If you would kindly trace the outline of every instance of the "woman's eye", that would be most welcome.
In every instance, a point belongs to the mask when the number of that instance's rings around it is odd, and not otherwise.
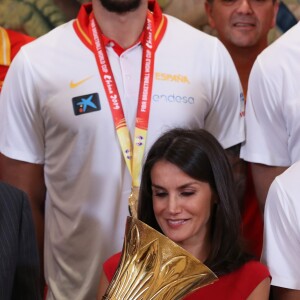
[[[181,193],[182,196],[187,197],[194,195],[194,191],[185,191]]]
[[[168,194],[166,192],[162,191],[154,191],[153,194],[155,197],[160,197],[161,198],[166,196]]]

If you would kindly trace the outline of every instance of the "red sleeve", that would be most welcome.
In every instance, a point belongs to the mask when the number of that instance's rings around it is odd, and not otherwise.
[[[0,47],[1,47],[0,51],[1,55],[7,50],[10,51],[10,57],[5,64],[2,63],[2,59],[1,58],[0,69],[0,90],[1,92],[2,85],[8,70],[10,63],[22,46],[34,40],[34,38],[26,35],[19,32],[13,31],[14,30],[5,29],[6,32],[9,40],[9,42],[6,46],[6,44],[1,44]],[[8,49],[5,47],[9,47]]]
[[[266,278],[270,277],[269,271],[264,265],[257,261],[250,261],[238,269],[228,274],[219,277],[219,280],[212,284],[199,289],[185,297],[184,300],[212,299],[225,299],[236,300],[247,299],[256,287]]]
[[[121,256],[121,252],[119,252],[108,259],[108,260],[104,262],[103,267],[104,272],[109,282],[111,282],[111,281],[118,266]]]
[[[22,46],[34,40],[34,38],[19,32],[7,29],[7,33],[8,33],[11,44],[11,59],[13,59]]]
[[[258,261],[251,261],[247,263],[246,263],[243,267],[239,269],[236,275],[236,276],[241,278],[245,278],[245,280],[241,280],[240,283],[239,287],[241,290],[241,294],[244,294],[245,298],[246,299],[261,282],[265,279],[269,277],[270,279],[270,274],[268,268],[264,265]]]

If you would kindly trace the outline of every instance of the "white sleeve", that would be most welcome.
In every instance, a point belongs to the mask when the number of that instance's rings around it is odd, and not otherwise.
[[[40,111],[37,94],[35,89],[34,80],[31,71],[31,67],[22,49],[21,49],[11,64],[4,83],[1,95],[0,108],[0,151],[5,155],[11,158],[28,162],[42,164],[44,161],[44,130],[41,111]]]
[[[205,123],[205,129],[212,133],[220,142],[225,149],[243,142],[245,138],[244,119],[244,99],[240,82],[238,75],[232,60],[229,54],[223,45],[217,39],[217,45],[215,49],[212,71],[211,85],[212,89],[210,92],[213,103],[213,106],[206,118]]]
[[[264,221],[264,243],[262,255],[262,260],[269,268],[272,278],[271,285],[292,289],[300,289],[300,238],[299,221],[297,217],[297,210],[293,204],[293,201],[299,201],[299,192],[291,197],[290,193],[286,191],[280,181],[280,176],[275,179],[270,188],[266,202]]]
[[[261,163],[266,165],[279,166],[290,166],[291,162],[288,150],[288,140],[287,127],[283,112],[284,110],[282,106],[284,105],[282,97],[283,92],[281,88],[283,80],[282,76],[284,76],[279,68],[262,64],[259,56],[253,67],[250,75],[246,107],[246,141],[241,150],[241,157],[248,161],[256,163]]]

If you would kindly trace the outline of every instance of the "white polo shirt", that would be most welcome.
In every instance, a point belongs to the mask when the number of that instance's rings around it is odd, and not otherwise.
[[[258,57],[253,67],[250,75],[246,109],[246,141],[241,150],[241,157],[251,162],[274,166],[288,166],[300,159],[300,93],[299,88],[300,68],[297,62],[300,55],[300,22],[291,29],[262,52]]]
[[[300,203],[299,199],[300,191],[299,181],[300,175],[300,162],[297,162],[275,179],[270,188],[266,202],[264,222],[264,244],[262,254],[262,260],[269,268],[272,278],[271,285],[292,289],[300,290],[300,237]]]

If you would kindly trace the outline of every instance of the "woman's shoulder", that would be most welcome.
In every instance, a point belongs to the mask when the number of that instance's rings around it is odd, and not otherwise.
[[[233,272],[227,275],[227,276],[231,277],[229,281],[235,282],[236,286],[239,291],[241,295],[243,295],[246,299],[261,282],[265,279],[271,277],[268,269],[265,265],[258,261],[254,260],[250,260],[244,264],[239,268]]]
[[[265,278],[270,276],[270,274],[268,268],[262,263],[258,261],[254,260],[251,260],[247,262],[234,272],[233,271],[233,275],[234,273],[238,276],[244,275],[244,274],[248,276],[254,275],[257,276],[261,276]]]
[[[251,260],[246,262],[242,265],[236,269],[225,275],[220,276],[220,281],[222,281],[226,284],[230,282],[234,282],[244,288],[250,287],[251,289],[254,285],[254,287],[267,277],[271,277],[268,269],[265,265],[260,262],[256,260]]]

